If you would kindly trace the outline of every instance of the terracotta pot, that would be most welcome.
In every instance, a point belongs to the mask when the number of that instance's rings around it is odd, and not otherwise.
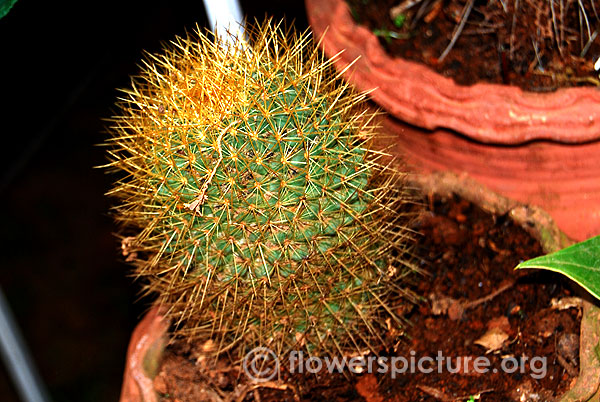
[[[506,214],[528,231],[531,235],[540,241],[545,252],[552,252],[568,245],[570,241],[558,228],[549,214],[537,207],[532,207],[512,201],[485,188],[466,175],[458,176],[448,172],[429,175],[415,175],[412,179],[413,183],[421,188],[424,193],[449,194],[455,193],[467,200],[475,203],[488,212],[500,215]],[[168,323],[156,306],[147,314],[134,331],[129,345],[121,397],[120,402],[157,402],[159,399],[153,388],[153,378],[157,373],[168,330]],[[580,335],[580,374],[573,388],[561,398],[559,402],[592,401],[600,401],[600,362],[595,352],[596,346],[600,341],[600,309],[591,303],[584,301]]]
[[[156,376],[167,339],[168,322],[159,308],[155,306],[148,312],[136,327],[132,335],[128,349],[122,389],[120,398],[120,402],[158,402],[159,398],[154,390],[153,379]]]
[[[372,99],[394,118],[385,119],[384,129],[395,136],[399,150],[405,154],[408,161],[417,170],[428,172],[443,170],[465,172],[501,194],[528,204],[538,205],[551,213],[563,231],[572,238],[582,240],[600,233],[600,102],[600,92],[597,88],[585,87],[562,89],[552,93],[532,93],[523,91],[518,87],[493,84],[462,86],[423,65],[398,58],[391,59],[380,45],[377,37],[366,28],[355,24],[344,0],[305,0],[308,18],[315,36],[320,37],[326,32],[321,43],[326,54],[331,57],[342,51],[335,64],[340,71],[355,62],[344,77],[361,91],[376,88],[371,94]]]

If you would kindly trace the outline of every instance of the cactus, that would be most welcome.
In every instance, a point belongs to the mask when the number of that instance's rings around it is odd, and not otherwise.
[[[156,294],[175,322],[174,334],[190,340],[211,340],[217,354],[238,345],[241,352],[252,346],[268,346],[281,353],[303,347],[313,353],[336,354],[368,350],[375,351],[385,345],[385,331],[396,330],[402,322],[392,309],[393,300],[408,294],[401,283],[415,269],[404,260],[412,235],[405,225],[408,217],[405,206],[411,202],[402,174],[382,161],[383,153],[370,150],[375,114],[365,108],[366,94],[357,93],[339,80],[330,61],[324,59],[307,33],[299,34],[269,20],[247,30],[248,40],[235,37],[229,43],[201,33],[174,40],[160,55],[148,55],[141,71],[118,104],[119,115],[111,119],[110,167],[122,173],[111,193],[121,200],[114,210],[116,218],[122,225],[123,252],[133,264],[146,292]]]

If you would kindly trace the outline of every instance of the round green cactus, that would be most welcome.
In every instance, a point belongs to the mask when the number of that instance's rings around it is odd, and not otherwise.
[[[176,322],[176,334],[192,339],[213,339],[216,353],[236,345],[271,347],[281,352],[301,348],[329,353],[380,348],[384,332],[401,324],[389,303],[403,292],[399,280],[413,269],[403,260],[411,238],[404,206],[410,202],[401,173],[380,162],[382,154],[368,149],[373,133],[373,114],[364,107],[365,94],[357,94],[339,80],[331,64],[320,55],[307,34],[299,35],[269,21],[248,31],[249,40],[235,38],[230,44],[204,36],[179,38],[161,55],[149,55],[143,69],[119,104],[120,115],[114,118],[110,143],[111,165],[124,173],[112,193],[123,201],[114,209],[123,226],[123,247],[149,293],[156,293]]]

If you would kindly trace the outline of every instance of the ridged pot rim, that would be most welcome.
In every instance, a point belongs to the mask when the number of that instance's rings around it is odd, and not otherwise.
[[[370,97],[388,113],[404,121],[427,129],[444,128],[454,130],[479,142],[505,144],[516,144],[542,139],[568,143],[582,143],[600,139],[600,89],[595,87],[581,87],[563,88],[551,93],[537,93],[525,91],[518,87],[498,84],[480,83],[470,86],[460,85],[419,63],[389,56],[380,44],[378,38],[366,28],[355,23],[344,0],[305,0],[308,19],[315,37],[321,38],[321,45],[328,58],[337,55],[335,64],[340,72],[354,63],[344,74],[346,79],[361,91],[373,90]]]

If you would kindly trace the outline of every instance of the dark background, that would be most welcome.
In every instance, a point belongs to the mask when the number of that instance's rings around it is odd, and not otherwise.
[[[158,52],[167,40],[207,24],[202,1],[165,1],[154,4],[147,1],[55,1],[19,0],[9,14],[0,21],[0,202],[1,220],[0,284],[16,317],[35,362],[54,401],[116,401],[119,395],[129,335],[150,301],[137,299],[137,287],[128,276],[128,267],[120,260],[117,243],[112,233],[116,229],[108,215],[111,200],[103,195],[111,186],[111,178],[100,169],[93,168],[106,162],[103,149],[97,146],[106,136],[104,118],[110,117],[119,89],[129,86],[129,76],[137,72],[143,50]],[[241,1],[244,12],[249,18],[284,17],[302,30],[308,28],[302,0],[281,1]],[[0,401],[17,401],[18,397],[4,367],[0,363]]]

